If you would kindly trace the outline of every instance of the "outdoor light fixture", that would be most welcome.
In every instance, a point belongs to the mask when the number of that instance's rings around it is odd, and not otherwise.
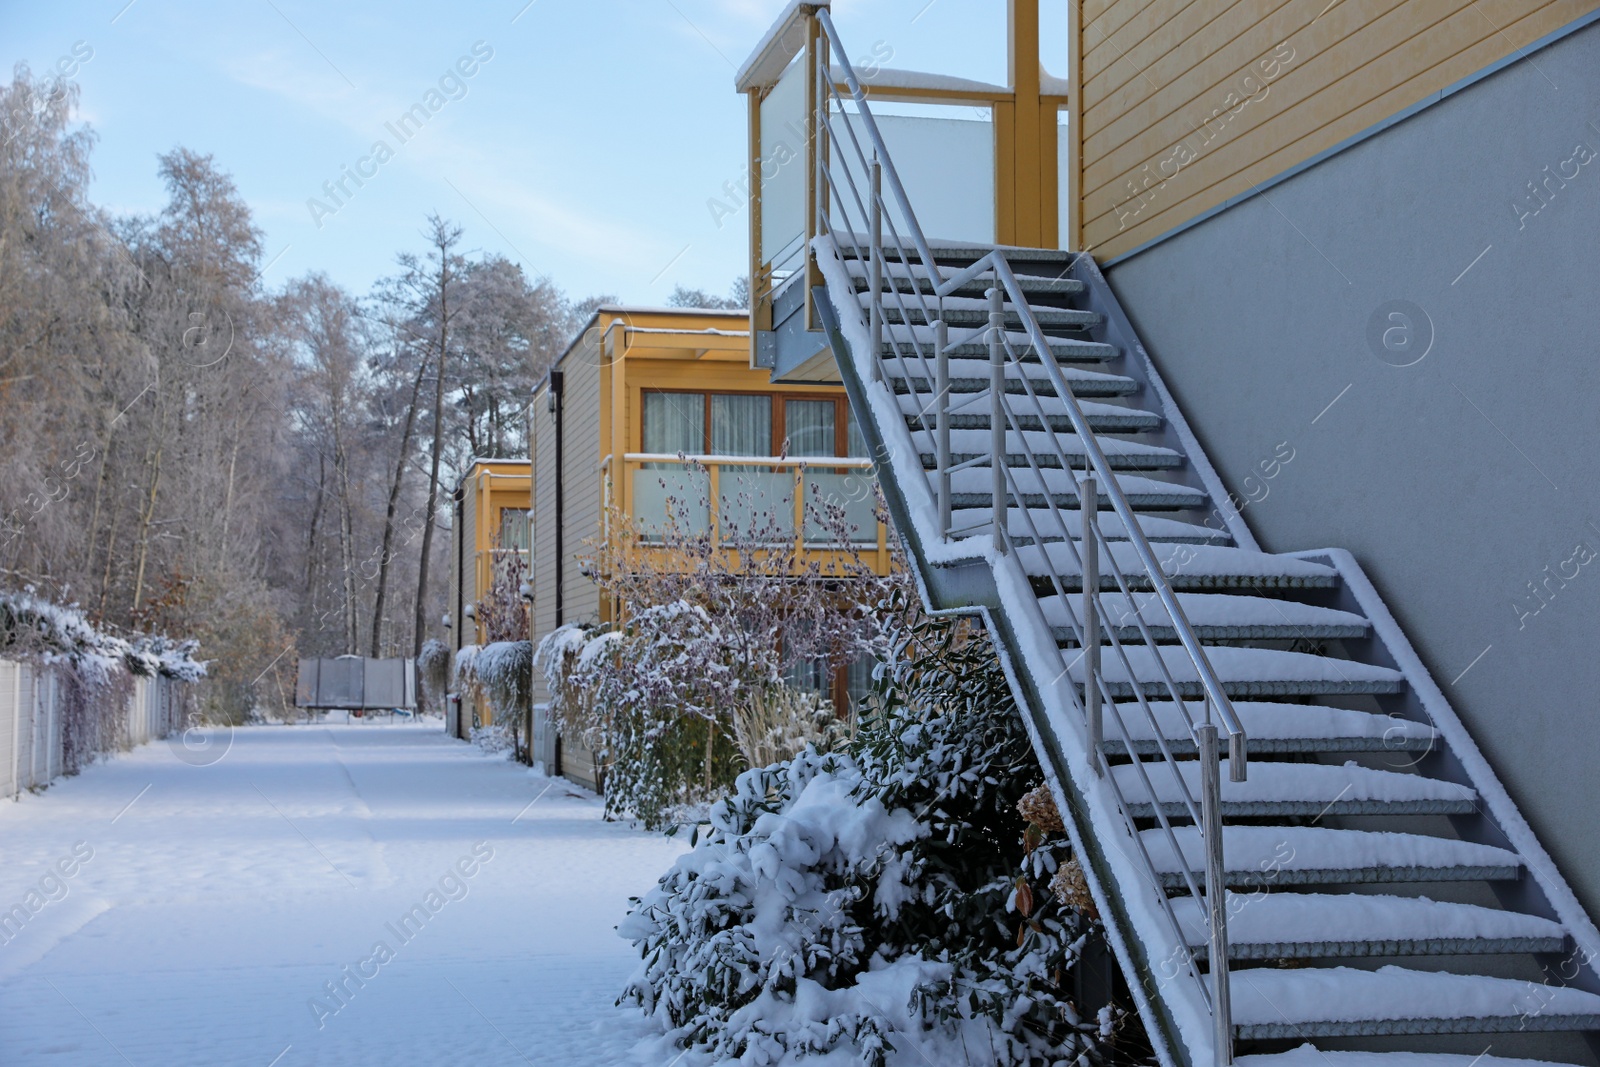
[[[534,597],[534,591],[532,585],[528,582],[522,582],[519,587],[519,594],[522,599],[532,604]]]
[[[463,608],[463,613],[467,618],[474,619],[476,618],[476,614],[475,605],[468,605]]]

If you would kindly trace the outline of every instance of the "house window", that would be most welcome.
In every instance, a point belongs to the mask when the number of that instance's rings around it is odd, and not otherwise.
[[[519,508],[501,508],[497,548],[503,551],[516,551],[522,553],[526,562],[531,546],[529,512]]]
[[[640,442],[645,453],[775,456],[787,445],[788,455],[795,457],[865,456],[866,447],[843,395],[801,397],[790,394],[644,391]]]

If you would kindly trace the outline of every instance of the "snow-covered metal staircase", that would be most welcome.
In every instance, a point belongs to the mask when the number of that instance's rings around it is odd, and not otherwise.
[[[1447,1035],[1600,1030],[1599,935],[1352,556],[1337,549],[1269,555],[1252,538],[1091,258],[1061,252],[940,243],[924,237],[825,9],[816,16],[837,67],[813,70],[819,132],[816,298],[853,405],[878,462],[878,479],[932,608],[982,613],[995,636],[1132,995],[1163,1061],[1174,1064],[1248,1062],[1289,1067],[1377,1062],[1395,1067],[1464,1067],[1478,1059]],[[1478,1039],[1475,1049],[1506,1047],[1497,1037]]]

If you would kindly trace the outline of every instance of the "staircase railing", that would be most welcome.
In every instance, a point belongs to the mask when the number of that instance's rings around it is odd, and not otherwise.
[[[1155,894],[1192,980],[1212,1017],[1214,1063],[1228,1065],[1233,1059],[1220,790],[1219,729],[1227,734],[1230,780],[1246,780],[1246,733],[1085,413],[1004,254],[990,249],[969,266],[946,274],[928,244],[828,10],[813,14],[825,46],[807,53],[813,65],[815,230],[866,266],[872,377],[881,383],[888,363],[914,399],[916,433],[932,437],[939,533],[944,540],[990,535],[994,553],[1026,558],[1051,587],[1053,612],[1065,619],[1069,648],[1061,652],[1061,671],[1081,693],[1091,771],[1110,786],[1133,842],[1140,875],[1159,888],[1160,877],[1131,811],[1148,806],[1180,869],[1183,884],[1196,899],[1204,898],[1208,963],[1206,976],[1164,891]],[[987,465],[990,520],[954,526],[952,475]],[[990,382],[984,391],[952,399],[949,361],[956,346],[987,343]],[[1169,740],[1169,728],[1149,698],[1165,693],[1194,739],[1201,771],[1197,797]],[[988,451],[955,462],[951,449],[951,416],[986,411],[992,428]],[[1038,360],[1083,451],[1077,465],[1051,427],[1048,408],[1023,365],[1028,355]],[[988,321],[976,329],[954,332],[945,324],[946,303],[986,281]],[[1199,827],[1204,875],[1201,888],[1173,820]],[[1046,472],[1058,470],[1070,483],[1080,511],[1075,525],[1063,509]],[[1202,707],[1193,711],[1173,668],[1186,661],[1198,681]],[[1142,718],[1154,740],[1156,757],[1146,762],[1124,711]],[[1102,500],[1116,517],[1130,551],[1118,551],[1099,520]],[[1132,770],[1107,774],[1107,726]],[[1183,654],[1168,662],[1150,619],[1173,633]],[[1145,652],[1130,651],[1121,634],[1132,626]],[[1118,703],[1119,680],[1131,691],[1128,708]],[[1020,455],[1033,490],[1010,461]],[[1158,677],[1151,694],[1140,677],[1153,671]],[[852,112],[835,82],[842,72]],[[1163,792],[1156,781],[1169,774],[1174,786]],[[1118,610],[1107,611],[1107,580]],[[1029,418],[1044,430],[1030,439]],[[1101,662],[1107,651],[1113,663],[1109,674]]]

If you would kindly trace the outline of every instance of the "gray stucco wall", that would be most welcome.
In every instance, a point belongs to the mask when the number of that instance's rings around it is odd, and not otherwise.
[[[1593,916],[1600,912],[1600,556],[1600,332],[1600,157],[1581,162],[1588,149],[1600,152],[1600,24],[1574,33],[1235,207],[1108,269],[1108,277],[1223,478],[1240,497],[1257,496],[1243,516],[1269,551],[1345,546],[1361,562]],[[1409,301],[1423,312],[1409,347],[1396,319],[1371,329],[1374,314],[1390,301]],[[1269,481],[1245,481],[1285,441],[1295,457]],[[1543,200],[1534,200],[1529,183],[1547,182]]]

